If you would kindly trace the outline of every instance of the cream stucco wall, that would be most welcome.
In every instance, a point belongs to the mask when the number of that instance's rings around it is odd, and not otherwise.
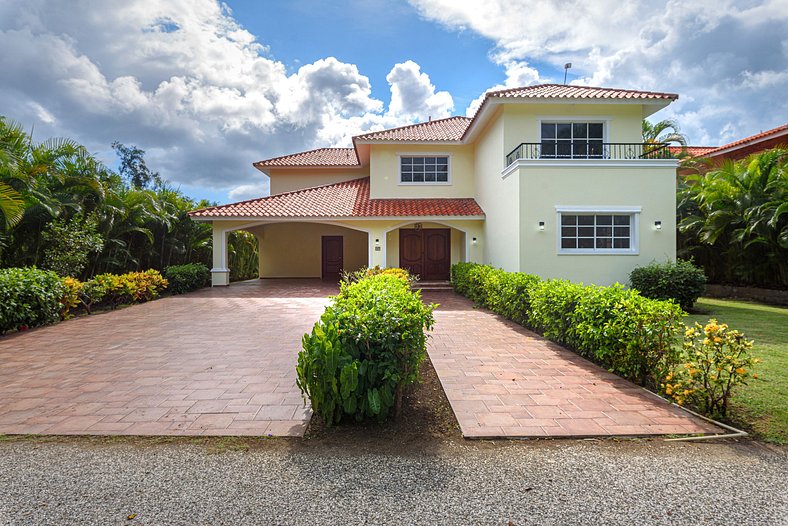
[[[346,271],[354,271],[368,263],[368,241],[366,233],[336,225],[300,222],[269,224],[246,229],[258,237],[260,248],[260,277],[269,278],[320,278],[322,267],[321,261],[322,253],[321,236],[333,235],[343,235],[344,265]]]
[[[481,262],[512,271],[519,270],[519,248],[520,244],[519,231],[519,192],[520,182],[518,178],[501,178],[501,172],[504,167],[504,120],[502,112],[498,112],[482,132],[475,144],[475,198],[485,213],[484,233],[480,240],[484,247],[482,259],[470,259],[474,261]]]
[[[602,120],[606,123],[604,141],[612,143],[642,143],[642,129],[643,107],[638,104],[506,104],[503,109],[504,117],[504,135],[503,156],[522,143],[536,143],[540,141],[541,121],[570,120],[584,121],[589,120]]]
[[[270,189],[271,195],[307,188],[357,179],[369,176],[369,167],[330,169],[326,168],[298,169],[291,168],[283,169],[269,169]]]
[[[448,145],[372,144],[370,152],[370,194],[372,199],[397,198],[474,198],[474,166],[472,145]],[[399,178],[399,155],[432,154],[449,156],[449,183],[401,184]]]
[[[558,278],[598,285],[608,285],[614,282],[627,283],[629,274],[633,267],[676,258],[675,218],[676,212],[675,189],[675,167],[663,162],[641,161],[632,163],[591,168],[542,165],[525,166],[506,177],[520,179],[520,198],[522,205],[520,216],[521,239],[520,252],[520,270],[549,278]],[[637,233],[639,250],[638,254],[596,254],[580,255],[558,254],[558,224],[556,206],[623,207],[641,207]],[[655,230],[654,221],[662,221],[662,230]],[[538,230],[538,221],[545,221],[545,231]]]

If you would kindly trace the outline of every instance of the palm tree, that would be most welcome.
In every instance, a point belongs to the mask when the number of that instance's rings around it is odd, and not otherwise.
[[[664,144],[677,143],[682,146],[687,146],[687,139],[681,132],[678,124],[675,120],[667,119],[654,124],[644,119],[642,122],[642,134],[644,143],[659,143]]]

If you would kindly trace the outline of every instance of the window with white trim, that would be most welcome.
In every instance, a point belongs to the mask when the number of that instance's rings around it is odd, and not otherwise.
[[[400,156],[400,183],[449,183],[449,156]]]
[[[636,248],[634,235],[635,231],[635,213],[594,213],[560,212],[560,221],[559,251],[580,253],[589,252],[633,252]]]
[[[604,128],[603,122],[541,122],[541,145],[540,158],[565,158],[569,159],[578,158],[603,158]]]

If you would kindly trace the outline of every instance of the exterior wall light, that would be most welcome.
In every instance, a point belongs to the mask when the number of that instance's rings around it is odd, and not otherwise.
[[[656,220],[654,223],[654,229],[658,231],[662,229],[662,223],[660,220]]]
[[[538,224],[539,231],[544,231],[545,229],[545,222],[543,221],[539,221]]]
[[[375,247],[380,247],[380,241],[379,239],[375,239]]]
[[[472,244],[475,245],[477,244],[477,239],[478,238],[474,237],[472,239]]]

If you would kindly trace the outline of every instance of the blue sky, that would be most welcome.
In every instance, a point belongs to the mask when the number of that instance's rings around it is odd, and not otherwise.
[[[681,99],[654,117],[676,119],[694,145],[719,145],[785,123],[788,112],[788,0],[594,0],[412,0],[396,2],[373,0],[218,1],[214,0],[1,0],[0,9],[0,112],[34,130],[37,139],[63,135],[77,139],[111,165],[116,159],[109,145],[116,140],[146,149],[149,165],[193,197],[229,202],[268,194],[267,178],[251,166],[252,161],[323,146],[347,146],[354,134],[435,118],[471,114],[486,90],[563,81],[563,63],[573,62],[569,83],[677,92]]]

